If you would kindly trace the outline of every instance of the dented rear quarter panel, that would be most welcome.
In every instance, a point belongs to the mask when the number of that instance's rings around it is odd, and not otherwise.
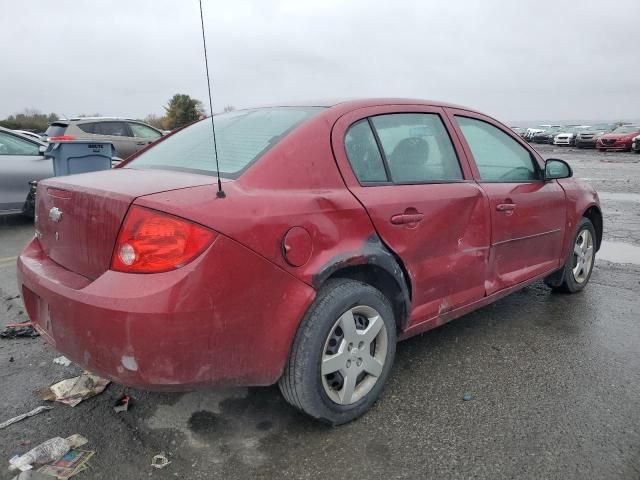
[[[371,243],[367,240],[377,235],[364,208],[347,189],[334,161],[330,139],[332,117],[321,114],[299,127],[270,150],[238,179],[224,183],[226,198],[217,198],[214,184],[141,197],[134,202],[139,205],[158,209],[187,218],[219,231],[251,249],[309,285],[319,288],[319,279],[327,279],[327,272],[334,271],[336,265],[359,264],[367,263],[371,258]],[[283,236],[294,226],[302,227],[309,233],[312,245],[310,258],[301,266],[289,265],[283,254]]]

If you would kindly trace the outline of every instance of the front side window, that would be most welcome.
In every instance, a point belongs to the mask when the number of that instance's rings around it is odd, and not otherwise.
[[[385,170],[382,157],[379,150],[373,133],[367,120],[365,119],[357,122],[350,127],[345,137],[345,149],[351,165],[360,183],[377,182],[384,182],[388,180]]]
[[[110,136],[130,136],[127,128],[125,122],[97,122],[94,126],[94,133],[96,134]]]
[[[235,179],[249,164],[255,161],[301,123],[321,111],[324,107],[275,107],[250,110],[239,110],[214,116],[218,156],[221,175]],[[143,153],[126,165],[131,168],[146,168],[183,171],[212,175],[216,172],[211,119],[206,118],[174,134]]]
[[[510,136],[496,127],[484,121],[460,116],[455,116],[456,121],[470,148],[479,171],[481,180],[493,182],[525,182],[539,180],[540,174],[529,151]]]
[[[0,155],[39,155],[39,146],[26,140],[17,137],[0,131]]]
[[[438,114],[408,113],[400,113],[375,116],[371,120],[378,136],[387,162],[392,181],[396,183],[425,183],[463,180],[460,166],[450,138]]]
[[[145,125],[131,122],[129,125],[134,137],[139,138],[156,140],[155,139],[161,137],[161,133]]]

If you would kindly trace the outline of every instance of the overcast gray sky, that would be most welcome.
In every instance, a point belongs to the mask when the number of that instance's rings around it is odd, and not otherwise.
[[[640,118],[640,0],[536,0],[532,1],[374,0],[203,0],[211,71],[214,82],[214,111],[229,105],[239,107],[306,99],[379,96],[394,96],[433,99],[468,105],[507,121],[530,119],[617,119]],[[99,112],[104,115],[142,117],[150,113],[162,114],[162,107],[174,93],[187,93],[207,103],[198,0],[22,0],[0,0],[1,89],[0,118],[28,107],[69,116]]]

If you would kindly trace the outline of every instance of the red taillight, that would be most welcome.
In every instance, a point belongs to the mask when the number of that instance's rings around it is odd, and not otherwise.
[[[68,135],[64,135],[60,136],[49,137],[48,140],[48,141],[52,142],[59,141],[69,141],[76,140],[76,137]]]
[[[216,237],[216,233],[199,225],[172,215],[141,207],[133,206],[129,211],[118,236],[111,263],[111,269],[122,272],[135,273],[156,273],[174,270],[188,263],[204,251]]]

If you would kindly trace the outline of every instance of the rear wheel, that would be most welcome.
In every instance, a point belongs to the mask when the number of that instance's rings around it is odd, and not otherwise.
[[[590,220],[583,217],[579,223],[572,250],[570,251],[564,267],[560,281],[556,283],[553,278],[557,273],[546,279],[547,284],[557,291],[568,293],[575,293],[582,290],[588,282],[592,272],[595,259],[596,237],[595,230]]]
[[[380,394],[391,369],[395,354],[396,330],[393,310],[389,301],[381,292],[369,285],[354,280],[336,279],[328,282],[322,289],[301,323],[279,386],[284,397],[290,404],[317,419],[335,425],[346,423],[364,414],[374,403]]]

